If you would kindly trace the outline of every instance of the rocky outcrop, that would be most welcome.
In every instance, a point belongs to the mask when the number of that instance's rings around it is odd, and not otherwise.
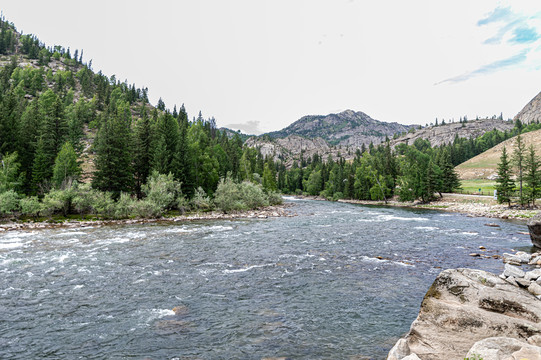
[[[320,137],[331,144],[344,147],[359,148],[363,145],[367,146],[372,142],[376,145],[384,140],[386,136],[392,138],[394,134],[407,132],[414,125],[403,125],[395,122],[391,123],[376,120],[364,113],[351,110],[346,110],[337,114],[319,115],[309,115],[303,117],[287,127],[279,131],[269,133],[268,135],[273,138],[284,138],[291,135],[296,135],[311,138],[316,138]]]
[[[530,235],[531,240],[534,246],[538,247],[536,248],[541,248],[541,215],[537,215],[529,220],[528,223],[528,227]]]
[[[259,149],[264,158],[268,156],[273,157],[275,161],[281,161],[285,163],[286,167],[290,167],[294,160],[299,160],[302,153],[304,159],[311,159],[315,153],[327,160],[329,154],[335,161],[340,155],[346,159],[350,159],[354,156],[345,149],[338,147],[332,147],[322,138],[309,139],[295,135],[290,135],[285,138],[273,139],[266,137],[251,137],[245,142],[245,146]]]
[[[438,126],[432,126],[416,130],[406,134],[396,139],[391,140],[391,146],[394,147],[403,143],[411,145],[418,139],[424,139],[429,141],[433,147],[454,142],[455,135],[461,138],[475,138],[480,136],[489,131],[496,129],[502,131],[508,131],[515,127],[513,123],[508,121],[493,119],[484,119],[482,120],[475,120],[464,123],[450,123]]]
[[[467,359],[500,360],[541,360],[541,347],[534,345],[534,344],[538,343],[537,339],[529,339],[530,343],[512,338],[504,337],[493,337],[479,341],[473,345],[466,356]]]
[[[406,335],[398,341],[388,355],[388,360],[400,360],[418,357],[423,360],[441,359],[462,360],[477,343],[484,340],[473,350],[492,349],[486,346],[488,342],[487,338],[502,337],[511,339],[506,353],[514,354],[517,350],[521,354],[531,350],[527,345],[536,343],[541,335],[541,301],[525,288],[513,284],[505,279],[484,271],[468,269],[455,269],[442,271],[428,291],[423,300],[419,314]],[[498,357],[498,350],[489,357],[481,357],[485,359],[516,359],[512,357]],[[538,284],[532,279],[529,283]],[[523,271],[525,280],[527,272]],[[522,275],[518,272],[514,275]]]
[[[514,120],[520,119],[522,123],[527,124],[534,122],[541,121],[541,93],[539,93],[515,116]]]

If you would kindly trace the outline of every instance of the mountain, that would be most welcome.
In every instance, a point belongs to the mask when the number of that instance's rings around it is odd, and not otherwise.
[[[390,141],[393,148],[402,143],[411,145],[419,138],[430,141],[432,146],[438,146],[445,144],[452,143],[455,137],[464,138],[476,138],[489,131],[496,129],[500,131],[510,131],[514,126],[513,122],[495,119],[484,119],[480,120],[472,120],[462,123],[449,123],[437,126],[432,126],[420,129],[410,131],[410,132]]]
[[[516,140],[516,136],[501,143],[478,155],[459,165],[455,168],[461,179],[467,180],[470,179],[493,179],[497,173],[497,168],[504,145],[505,146],[509,155],[512,154],[515,148]],[[541,130],[537,130],[531,132],[525,133],[521,135],[526,149],[528,149],[530,145],[533,145],[537,154],[541,154],[541,142],[538,140],[541,139]]]
[[[523,124],[529,124],[535,122],[541,122],[541,92],[531,100],[515,117],[514,120],[519,119],[521,120]]]
[[[319,115],[309,115],[301,118],[282,130],[273,132],[266,134],[272,138],[285,138],[291,135],[295,135],[313,139],[316,138],[321,138],[332,145],[339,145],[343,147],[360,148],[364,143],[365,147],[371,143],[377,144],[385,140],[385,136],[391,138],[396,134],[406,132],[415,125],[404,125],[396,123],[389,123],[376,120],[362,112],[356,112],[352,110],[347,110],[337,114]]]

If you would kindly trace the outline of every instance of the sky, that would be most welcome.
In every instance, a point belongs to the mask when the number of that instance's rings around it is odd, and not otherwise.
[[[69,0],[5,0],[0,6],[4,16],[26,34],[36,34],[47,46],[60,45],[84,51],[84,61],[92,60],[92,69],[139,87],[148,87],[150,101],[155,105],[160,97],[170,109],[184,104],[190,117],[196,116],[200,110],[205,118],[215,117],[217,124],[255,134],[282,129],[305,115],[324,115],[349,109],[364,112],[376,120],[421,125],[444,119],[456,121],[465,114],[470,119],[503,114],[504,118],[513,118],[541,89],[541,2],[537,0],[378,0],[156,0],[152,1],[96,0],[86,2]]]

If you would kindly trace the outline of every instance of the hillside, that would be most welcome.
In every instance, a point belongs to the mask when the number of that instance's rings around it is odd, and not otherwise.
[[[258,149],[261,154],[265,157],[269,156],[276,161],[282,161],[288,169],[295,160],[299,160],[301,151],[304,159],[311,159],[315,153],[326,160],[330,154],[334,160],[338,159],[340,155],[347,160],[353,157],[350,151],[336,147],[330,146],[326,141],[321,138],[310,139],[295,135],[290,135],[284,138],[272,139],[268,137],[251,137],[245,142],[245,146]]]
[[[515,148],[516,137],[513,137],[459,165],[455,168],[461,179],[467,180],[472,179],[485,179],[489,178],[493,179],[497,171],[497,166],[504,146],[505,146],[509,154],[512,154]],[[541,154],[541,130],[539,130],[526,133],[521,135],[526,146],[526,148],[533,144],[537,154]]]
[[[312,139],[321,138],[332,145],[337,145],[345,147],[350,147],[354,149],[359,148],[363,145],[367,146],[371,143],[377,144],[385,140],[385,137],[392,138],[394,134],[406,132],[413,126],[395,123],[389,123],[376,120],[362,112],[356,112],[351,110],[347,110],[337,114],[319,115],[309,115],[301,118],[282,130],[269,133],[267,135],[273,138],[285,138],[291,135],[296,135]]]
[[[525,124],[529,124],[535,122],[541,122],[541,92],[533,98],[515,117],[514,120],[519,119]]]
[[[472,120],[465,123],[450,123],[443,125],[429,127],[415,130],[390,141],[393,148],[402,143],[411,145],[419,138],[430,141],[432,146],[439,146],[443,144],[447,144],[452,143],[455,137],[464,138],[476,138],[489,131],[496,129],[500,131],[509,131],[514,127],[514,123],[505,120],[485,119],[481,120]]]

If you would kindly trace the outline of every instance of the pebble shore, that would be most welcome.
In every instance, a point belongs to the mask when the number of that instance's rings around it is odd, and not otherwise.
[[[271,206],[260,209],[239,212],[225,213],[217,211],[198,213],[192,213],[171,217],[164,217],[157,219],[132,219],[110,220],[67,220],[59,222],[9,222],[0,224],[0,232],[18,230],[27,230],[57,228],[71,228],[96,227],[108,225],[118,225],[139,224],[163,222],[177,222],[201,220],[224,220],[247,219],[263,219],[275,217],[291,217],[297,215],[291,211],[292,204],[286,204]]]

